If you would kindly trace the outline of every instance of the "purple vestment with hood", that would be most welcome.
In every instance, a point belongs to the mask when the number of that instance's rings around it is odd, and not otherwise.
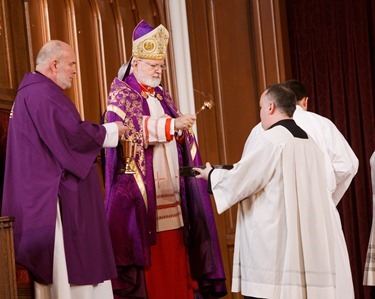
[[[81,121],[79,113],[72,102],[64,95],[63,90],[50,79],[39,73],[28,73],[21,82],[11,114],[8,133],[2,214],[15,217],[14,230],[15,261],[27,268],[37,282],[44,284],[52,283],[52,275],[57,204],[59,198],[69,283],[77,285],[96,284],[115,277],[116,271],[108,226],[106,222],[102,193],[96,163],[97,156],[104,142],[106,131],[103,126]]]
[[[125,134],[127,139],[137,139],[137,150],[135,158],[136,174],[132,175],[116,173],[123,166],[115,149],[106,149],[106,156],[105,160],[106,168],[106,199],[105,203],[119,277],[112,281],[116,293],[128,298],[138,297],[146,298],[145,284],[143,279],[143,269],[150,266],[150,246],[155,245],[156,229],[156,201],[152,162],[153,146],[144,147],[143,139],[142,116],[150,115],[150,111],[146,101],[147,97],[142,91],[139,84],[133,75],[129,75],[122,81],[116,78],[112,83],[109,95],[106,122],[122,120],[129,129]],[[192,177],[180,177],[180,188],[181,206],[184,223],[184,238],[189,255],[190,269],[192,278],[198,282],[199,288],[196,298],[217,298],[226,295],[225,278],[211,200],[207,190],[206,182]],[[179,162],[180,166],[202,165],[194,135],[185,130],[183,142],[177,142]],[[180,114],[169,95],[160,87],[156,87],[155,92],[166,114],[176,119]]]

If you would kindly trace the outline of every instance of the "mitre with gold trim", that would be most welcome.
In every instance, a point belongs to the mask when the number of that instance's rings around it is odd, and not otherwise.
[[[132,56],[137,58],[146,59],[156,59],[158,60],[165,59],[166,55],[167,47],[169,39],[169,32],[162,24],[155,28],[151,27],[146,21],[142,20],[135,28],[133,32],[133,37]]]

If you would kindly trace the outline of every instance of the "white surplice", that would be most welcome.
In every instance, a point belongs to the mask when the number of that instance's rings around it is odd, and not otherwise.
[[[369,240],[366,258],[363,283],[364,285],[373,286],[375,285],[375,150],[370,159],[371,176],[372,184],[372,194],[373,212],[373,216],[371,232]]]
[[[324,156],[322,152],[311,139],[294,138],[290,132],[282,126],[277,126],[260,134],[246,149],[241,159],[231,171],[216,169],[211,173],[211,185],[218,212],[221,213],[238,203],[232,283],[232,292],[240,292],[246,296],[279,299],[319,298],[332,299],[336,298],[336,275],[334,251],[335,235],[335,220],[331,211],[332,201],[325,186]]]
[[[325,154],[326,163],[326,167],[328,175],[329,188],[332,194],[332,197],[336,205],[337,205],[348,188],[351,182],[358,170],[359,161],[352,149],[344,137],[334,124],[330,120],[315,113],[303,110],[298,104],[293,118],[300,127],[308,133]]]
[[[293,118],[300,127],[315,141],[318,146],[324,153],[326,176],[326,183],[332,199],[335,205],[330,205],[330,211],[334,217],[335,225],[335,261],[337,275],[336,280],[336,299],[354,299],[354,290],[350,264],[346,243],[342,228],[340,216],[336,207],[352,181],[358,170],[358,159],[348,143],[344,137],[334,124],[330,120],[315,113],[303,110],[298,104]],[[260,134],[264,131],[260,123],[252,129],[245,146],[245,150],[252,145]]]
[[[326,165],[327,177],[327,186],[336,205],[337,205],[348,188],[351,182],[358,170],[359,161],[352,149],[347,141],[331,120],[312,112],[303,110],[301,106],[297,105],[296,110],[293,115],[293,118],[297,124],[299,126],[315,141],[320,149],[324,152]],[[264,131],[260,123],[254,127],[249,136],[245,146],[245,149],[257,135]]]

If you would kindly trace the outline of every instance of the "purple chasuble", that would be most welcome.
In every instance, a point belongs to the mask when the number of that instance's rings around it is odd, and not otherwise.
[[[105,163],[106,167],[106,199],[105,203],[119,277],[112,281],[115,293],[130,296],[144,296],[145,290],[142,271],[145,267],[150,267],[150,246],[155,245],[156,227],[156,201],[152,162],[153,148],[152,144],[144,148],[143,137],[142,117],[150,115],[146,96],[133,75],[129,75],[122,81],[116,78],[112,83],[109,95],[106,122],[123,121],[129,129],[125,134],[128,139],[136,138],[138,143],[135,161],[137,168],[136,175],[117,174],[117,170],[121,168],[122,164],[118,157],[116,149],[106,149]],[[207,192],[207,185],[205,181],[194,178],[180,177],[180,192],[185,241],[189,254],[190,267],[192,278],[198,282],[200,293],[216,298],[226,295],[225,277],[210,196]],[[194,136],[185,131],[183,144],[177,143],[178,158],[180,166],[202,165],[202,163]],[[162,88],[156,87],[155,92],[166,114],[174,118],[180,115],[171,98]],[[196,153],[193,158],[191,152]]]
[[[95,161],[104,141],[106,132],[104,127],[81,120],[78,112],[73,103],[64,95],[63,90],[50,79],[39,73],[27,73],[21,83],[16,97],[12,115],[9,124],[2,213],[6,215],[15,216],[14,231],[14,238],[16,262],[26,267],[37,282],[44,284],[52,283],[52,274],[56,217],[57,213],[57,201],[60,197],[61,213],[65,251],[69,282],[76,285],[96,284],[115,277],[116,271],[108,227],[106,221],[103,201],[97,167]]]

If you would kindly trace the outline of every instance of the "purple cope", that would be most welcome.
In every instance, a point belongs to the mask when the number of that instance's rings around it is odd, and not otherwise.
[[[147,210],[141,191],[137,182],[137,175],[117,174],[117,170],[123,165],[117,158],[116,149],[106,149],[106,198],[105,203],[119,277],[112,281],[114,290],[127,290],[134,295],[145,287],[141,278],[143,269],[150,266],[150,246],[155,245],[156,229],[156,200],[154,184],[152,160],[153,146],[144,147],[142,136],[142,116],[150,114],[146,99],[147,95],[141,93],[141,87],[132,73],[122,81],[116,78],[112,83],[109,94],[108,105],[115,106],[114,111],[107,111],[106,122],[124,121],[129,130],[125,133],[125,137],[131,139],[138,137],[138,148],[135,159],[147,196]],[[180,177],[180,188],[181,206],[184,223],[184,239],[188,250],[191,274],[192,278],[198,282],[200,293],[211,296],[215,298],[224,296],[226,292],[225,277],[213,211],[206,181],[190,177]],[[202,165],[196,141],[194,136],[186,131],[182,145],[177,142],[178,150],[179,166],[185,166]],[[179,113],[168,93],[160,87],[156,87],[155,92],[166,114],[174,118],[178,117]],[[195,146],[197,150],[193,160],[191,153]],[[144,290],[139,293],[144,295]]]

